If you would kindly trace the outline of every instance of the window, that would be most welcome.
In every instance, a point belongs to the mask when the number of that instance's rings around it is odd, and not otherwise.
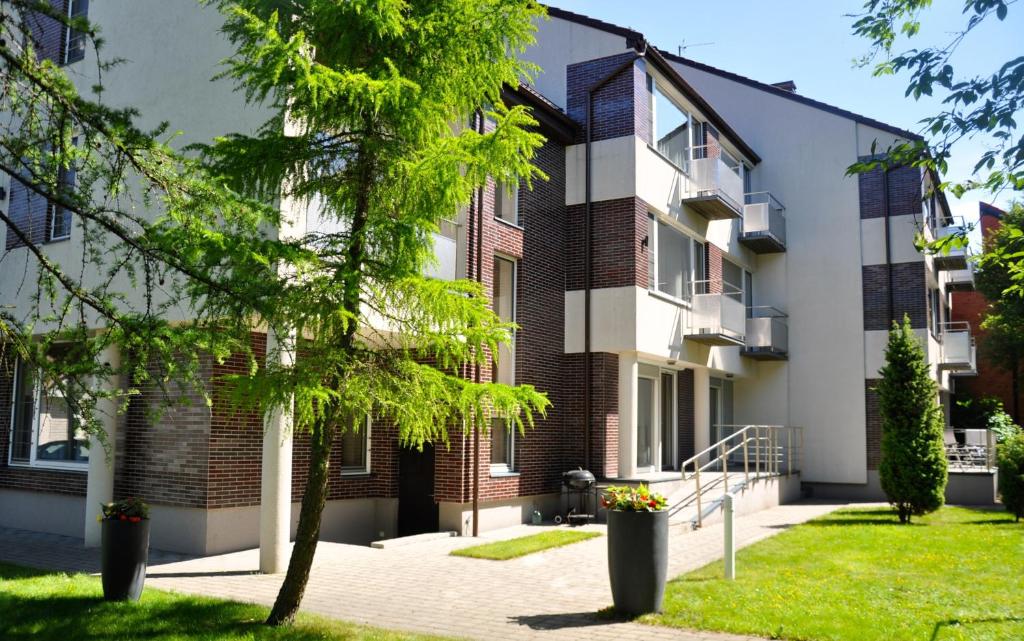
[[[508,185],[496,181],[495,186],[494,217],[514,225],[518,225],[518,200],[519,188],[518,184]]]
[[[659,152],[684,171],[689,172],[689,163],[692,153],[691,147],[697,139],[696,124],[691,115],[668,97],[662,90],[653,76],[647,75],[647,82],[649,105],[649,127],[653,140],[653,144]]]
[[[744,284],[743,288],[744,296],[744,301],[743,301],[747,311],[747,317],[752,318],[753,316],[754,301],[753,294],[753,280],[752,273],[748,271],[744,271]]]
[[[700,294],[703,277],[703,245],[685,234],[672,225],[657,219],[654,213],[649,213],[648,226],[648,286],[650,290],[659,292],[680,300],[689,300],[695,286]]]
[[[371,422],[368,416],[362,428],[357,430],[351,424],[340,439],[341,459],[340,471],[343,475],[366,474],[370,472],[370,442]]]
[[[69,402],[60,386],[44,381],[40,373],[19,360],[15,376],[15,395],[12,411],[10,462],[42,466],[65,467],[83,466],[89,461],[89,436],[79,428],[79,422],[73,411],[74,403]]]
[[[743,291],[743,271],[741,267],[730,261],[723,259],[722,264],[722,276],[724,289],[726,293]]]
[[[9,184],[8,215],[12,222],[27,238],[26,244],[9,226],[7,230],[5,248],[9,250],[31,243],[36,244],[65,240],[70,238],[73,216],[70,210],[60,207],[28,186],[29,181],[21,179],[17,176],[11,175]],[[76,170],[72,168],[58,170],[59,189],[71,191],[76,181]],[[59,162],[54,153],[51,162]],[[73,138],[72,143],[77,145],[79,139]]]
[[[70,64],[84,59],[86,43],[86,34],[69,28],[65,28],[66,36],[65,47],[64,64]],[[88,0],[70,0],[68,3],[68,16],[71,18],[85,18],[88,13]]]
[[[503,322],[515,322],[516,295],[516,263],[512,260],[496,256],[494,260],[493,283],[493,311]],[[515,469],[515,431],[506,417],[493,417],[491,424],[491,464],[492,472],[509,472]],[[513,385],[515,378],[515,335],[510,341],[499,346],[496,361],[492,369],[494,382]]]

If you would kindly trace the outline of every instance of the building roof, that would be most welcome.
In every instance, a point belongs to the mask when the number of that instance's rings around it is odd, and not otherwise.
[[[531,108],[532,115],[536,118],[541,127],[550,135],[563,144],[569,144],[574,141],[579,125],[567,115],[556,105],[532,87],[521,82],[516,88],[506,86],[502,93],[506,103],[525,105]]]
[[[661,50],[655,50],[662,59],[679,63],[692,68],[719,76],[814,108],[819,109],[892,134],[912,140],[923,139],[919,134],[819,101],[804,96],[772,84],[758,81],[699,62]],[[642,33],[580,14],[549,6],[547,10],[549,15],[635,40],[645,39]]]

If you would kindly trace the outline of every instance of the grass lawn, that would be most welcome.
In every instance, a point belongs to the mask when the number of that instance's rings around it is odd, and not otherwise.
[[[845,509],[799,526],[737,553],[737,581],[724,581],[721,561],[672,581],[667,588],[663,614],[641,619],[648,623],[801,640],[983,641],[1024,639],[1024,523],[1014,523],[1009,513],[949,507],[902,527],[890,510]]]
[[[546,531],[541,533],[454,550],[451,555],[493,560],[506,560],[523,556],[548,549],[559,547],[600,536],[599,532],[560,529]]]
[[[37,641],[99,640],[202,641],[442,641],[440,638],[393,632],[304,615],[291,627],[270,628],[261,624],[269,610],[264,607],[214,599],[188,596],[147,588],[139,603],[109,603],[102,600],[100,579],[88,576],[46,572],[0,563],[0,639],[7,641],[21,639]]]

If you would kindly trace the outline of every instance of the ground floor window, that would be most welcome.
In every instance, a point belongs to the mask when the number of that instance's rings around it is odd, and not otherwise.
[[[368,417],[364,424],[349,426],[342,435],[339,443],[341,451],[341,464],[340,468],[342,475],[365,474],[370,472],[370,450],[371,422]]]
[[[14,401],[12,405],[10,463],[62,467],[84,466],[89,460],[89,436],[81,429],[79,420],[75,413],[76,402],[66,396],[67,385],[65,381],[48,381],[33,367],[19,360],[15,375]]]
[[[506,418],[496,417],[491,420],[491,453],[490,464],[492,473],[512,472],[515,468],[515,429]]]

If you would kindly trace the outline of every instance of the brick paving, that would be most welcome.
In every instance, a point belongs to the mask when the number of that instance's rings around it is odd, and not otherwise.
[[[734,641],[752,638],[597,619],[593,613],[612,604],[607,575],[605,537],[601,537],[509,561],[500,562],[448,556],[451,550],[480,542],[471,538],[449,538],[384,549],[321,542],[303,604],[303,610],[335,618],[392,629],[476,639],[579,641],[631,640]],[[194,559],[154,551],[146,585],[152,587],[271,605],[283,575],[258,575],[258,550],[247,551]],[[0,560],[44,568],[96,572],[99,551],[82,549],[81,540],[0,528]],[[737,518],[737,543],[744,547],[790,527],[843,506],[819,502],[801,502],[772,508]],[[681,523],[670,528],[670,577],[693,570],[721,557],[722,524],[716,524],[694,532]],[[540,531],[539,527],[521,526],[485,534],[481,540],[495,540]],[[603,531],[601,525],[584,526]]]

